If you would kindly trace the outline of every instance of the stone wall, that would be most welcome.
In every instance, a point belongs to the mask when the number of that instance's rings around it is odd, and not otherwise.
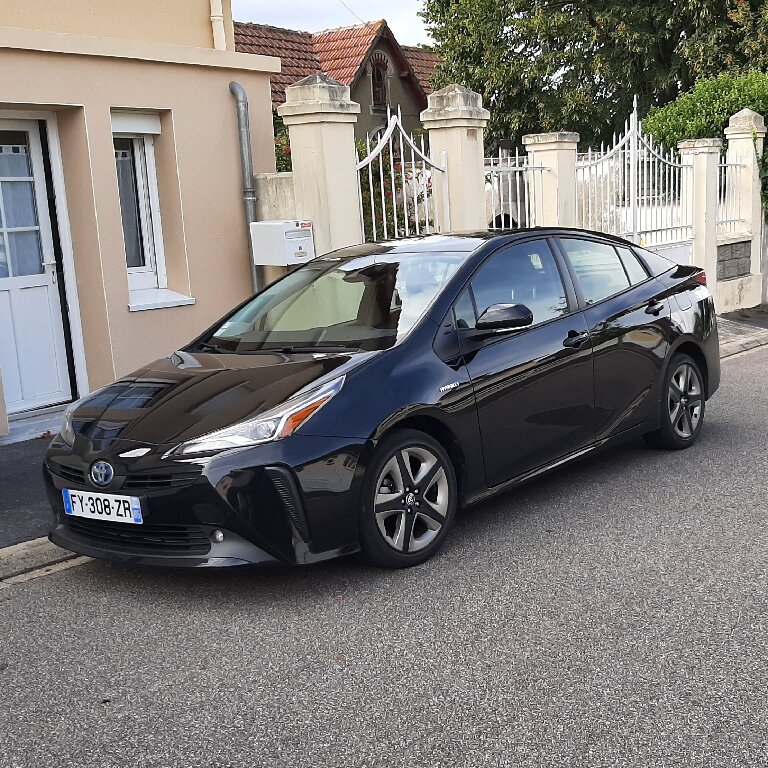
[[[740,241],[719,244],[717,248],[717,280],[722,281],[730,280],[749,275],[751,271],[751,254],[752,242],[750,238]]]

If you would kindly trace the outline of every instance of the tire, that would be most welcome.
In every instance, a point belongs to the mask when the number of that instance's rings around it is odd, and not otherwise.
[[[360,542],[363,555],[370,564],[387,568],[405,568],[423,563],[442,547],[455,518],[457,502],[457,487],[454,468],[444,448],[429,435],[415,430],[401,430],[386,436],[377,447],[363,484],[363,498],[359,524]]]
[[[700,368],[694,359],[687,355],[677,353],[671,358],[662,383],[660,402],[660,426],[658,430],[645,436],[646,440],[652,447],[669,450],[679,450],[688,448],[696,442],[703,426],[706,405],[703,378]]]

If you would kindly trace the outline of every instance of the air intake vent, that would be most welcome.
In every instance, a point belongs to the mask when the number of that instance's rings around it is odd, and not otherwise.
[[[298,488],[294,479],[288,469],[280,467],[268,467],[266,471],[289,517],[302,539],[306,542],[310,542],[310,533]]]

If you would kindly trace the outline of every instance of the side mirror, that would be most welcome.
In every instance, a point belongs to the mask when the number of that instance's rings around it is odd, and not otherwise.
[[[494,304],[487,308],[480,316],[476,324],[476,330],[513,330],[523,328],[533,324],[533,313],[528,307],[522,304]]]

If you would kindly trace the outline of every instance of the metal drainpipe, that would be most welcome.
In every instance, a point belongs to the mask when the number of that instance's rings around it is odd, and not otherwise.
[[[237,111],[239,144],[243,184],[243,198],[246,216],[248,249],[254,293],[258,292],[266,285],[264,265],[254,265],[254,255],[250,232],[250,223],[257,221],[256,208],[257,201],[253,171],[249,121],[248,100],[245,90],[239,83],[231,81],[229,88],[235,99]]]

